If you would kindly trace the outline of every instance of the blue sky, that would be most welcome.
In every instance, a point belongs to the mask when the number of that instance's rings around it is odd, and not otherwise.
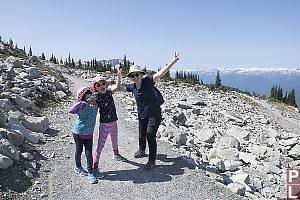
[[[229,68],[248,67],[300,67],[300,1],[296,0],[201,0],[153,0],[149,1],[137,0],[78,1],[74,0],[11,0],[1,1],[0,24],[0,35],[6,40],[12,39],[21,47],[32,47],[34,54],[39,55],[44,52],[48,58],[53,52],[57,57],[67,58],[69,51],[75,60],[123,58],[125,53],[128,59],[148,68],[153,69],[163,66],[171,60],[175,50],[180,53],[180,60],[172,69],[203,69],[219,67]]]

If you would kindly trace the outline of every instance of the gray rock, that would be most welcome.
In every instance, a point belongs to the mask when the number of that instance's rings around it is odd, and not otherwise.
[[[26,70],[27,72],[28,74],[29,72],[29,77],[32,81],[32,79],[36,79],[42,77],[37,73],[37,69],[35,67],[31,67]]]
[[[67,95],[62,91],[58,91],[56,92],[56,96],[57,96],[61,99],[66,99],[67,97]]]
[[[16,104],[25,109],[31,108],[33,104],[33,102],[32,101],[28,99],[15,94],[11,96],[12,99]]]
[[[15,146],[21,146],[23,143],[25,139],[25,137],[22,133],[21,134],[19,130],[14,130],[10,129],[8,130],[7,131],[7,135],[10,142]]]
[[[39,58],[35,56],[31,56],[29,59],[29,62],[32,63],[36,63],[40,62]]]
[[[249,163],[253,165],[257,165],[258,158],[254,155],[249,153],[241,152],[239,152],[239,158],[244,162],[247,164],[249,164]]]
[[[244,140],[248,140],[249,136],[249,132],[239,127],[232,127],[230,128],[225,132],[228,134],[228,135],[233,137],[237,139],[240,143],[244,143]]]
[[[289,156],[296,160],[299,160],[300,158],[300,145],[298,144],[294,146],[288,153]]]
[[[6,116],[2,110],[0,110],[0,127],[3,126],[5,126],[6,123],[8,118]]]
[[[234,171],[238,170],[242,165],[243,167],[243,163],[241,161],[231,160],[225,160],[224,162],[225,170],[228,171]]]
[[[186,109],[191,109],[192,107],[193,106],[184,102],[179,102],[178,105],[179,108]]]
[[[279,140],[278,143],[279,145],[284,146],[294,146],[298,143],[298,139],[296,138],[290,138],[292,139],[283,140]]]
[[[25,152],[21,154],[24,158],[28,160],[32,160],[34,157],[34,156],[27,152]]]
[[[31,173],[28,169],[27,171],[26,169],[25,174],[28,178],[33,179],[34,177],[32,173],[32,171]]]
[[[227,149],[217,150],[217,156],[223,160],[239,160],[239,151],[237,149],[233,148],[231,148]]]
[[[13,160],[8,157],[1,154],[0,155],[0,169],[6,169],[13,165]]]
[[[185,124],[187,120],[185,115],[182,111],[178,110],[177,109],[173,115],[173,118],[172,118],[177,125],[183,125],[181,126],[185,125]]]
[[[16,148],[6,139],[0,139],[0,153],[18,162],[19,160],[19,154]]]
[[[270,162],[263,162],[264,170],[266,173],[273,173],[278,174],[278,175],[282,173],[282,170],[272,163]]]
[[[235,138],[231,136],[223,136],[225,137],[221,137],[218,141],[214,141],[216,142],[214,143],[216,147],[220,149],[235,148],[239,150],[241,149],[240,144],[240,142]]]
[[[0,109],[4,111],[4,112],[8,112],[13,109],[13,106],[11,102],[7,99],[0,99]]]
[[[240,183],[229,183],[231,184],[227,185],[227,188],[232,192],[240,195],[244,195],[246,189],[244,185]]]
[[[204,128],[202,129],[197,131],[195,135],[196,137],[194,141],[196,142],[194,143],[201,143],[203,142],[212,144],[213,142],[214,144],[216,134],[215,131],[215,130],[208,128]]]
[[[10,125],[12,130],[18,131],[25,136],[26,140],[32,143],[37,144],[39,141],[39,137],[38,135],[31,132],[30,130],[26,129],[18,119],[13,117],[9,117],[9,123]]]
[[[224,172],[226,171],[225,168],[224,162],[219,158],[213,158],[215,159],[211,159],[209,163],[217,168],[220,172]]]
[[[29,116],[22,120],[22,124],[28,129],[32,131],[37,132],[45,133],[45,132],[49,127],[49,119],[46,117],[37,117]]]
[[[28,97],[31,93],[31,89],[29,88],[25,88],[21,91],[21,95],[25,97]]]
[[[175,144],[177,146],[185,145],[187,140],[187,138],[186,133],[180,131],[176,131],[173,136],[172,140]]]
[[[201,113],[201,109],[200,108],[197,108],[193,109],[192,113],[198,115],[202,114]]]
[[[14,66],[12,67],[18,68],[22,67],[22,62],[19,60],[20,59],[12,56],[9,56],[6,60],[7,63],[10,63]]]
[[[24,72],[20,72],[22,73],[18,74],[19,77],[23,79],[28,79],[29,78],[29,74]]]
[[[249,174],[245,173],[240,173],[242,174],[237,174],[232,176],[232,178],[231,178],[233,182],[236,182],[249,184],[250,180],[250,178]]]

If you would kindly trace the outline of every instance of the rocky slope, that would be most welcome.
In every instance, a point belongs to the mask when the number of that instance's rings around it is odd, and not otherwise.
[[[41,156],[38,147],[44,143],[45,135],[51,132],[49,128],[49,121],[48,117],[42,115],[43,108],[63,100],[67,98],[70,93],[67,82],[60,73],[52,69],[52,64],[41,60],[35,56],[29,57],[21,50],[12,49],[6,44],[0,42],[0,136],[0,198],[15,196],[15,194],[7,194],[14,191],[19,192],[25,191],[31,184],[31,180],[38,176]]]

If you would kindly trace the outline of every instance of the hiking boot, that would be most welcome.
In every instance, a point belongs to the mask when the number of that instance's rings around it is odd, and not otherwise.
[[[93,174],[95,177],[95,178],[99,179],[104,177],[100,172],[98,168],[94,169],[93,170]]]
[[[134,158],[140,158],[146,155],[144,150],[139,149],[136,153],[135,151]]]
[[[144,169],[148,171],[152,169],[156,166],[155,161],[149,161],[145,164]]]
[[[118,155],[114,155],[114,157],[113,158],[118,161],[123,161],[127,159],[119,154]]]
[[[89,173],[88,176],[90,183],[94,184],[98,183],[98,181],[95,176],[91,173]]]
[[[86,171],[81,167],[75,167],[74,170],[77,174],[87,176],[88,175],[87,171]]]

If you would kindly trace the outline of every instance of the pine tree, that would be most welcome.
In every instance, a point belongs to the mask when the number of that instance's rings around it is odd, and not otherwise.
[[[63,65],[63,61],[61,56],[60,64]]]
[[[10,37],[9,44],[9,45],[12,49],[13,47],[13,41]]]
[[[18,45],[16,43],[15,48],[16,49],[18,49]]]
[[[46,60],[45,55],[46,54],[42,53],[41,58],[42,60]]]
[[[32,56],[33,55],[32,52],[31,45],[29,51],[28,56]]]
[[[75,67],[75,63],[73,57],[72,60],[72,66]]]
[[[24,53],[26,53],[25,45],[23,49]]]
[[[271,89],[270,96],[270,98],[274,99],[275,97],[275,88],[274,85]]]
[[[221,86],[221,80],[219,71],[217,71],[216,79],[215,83],[215,87],[218,88]]]
[[[69,52],[68,60],[68,64],[70,67],[71,63],[71,59],[70,54]]]

